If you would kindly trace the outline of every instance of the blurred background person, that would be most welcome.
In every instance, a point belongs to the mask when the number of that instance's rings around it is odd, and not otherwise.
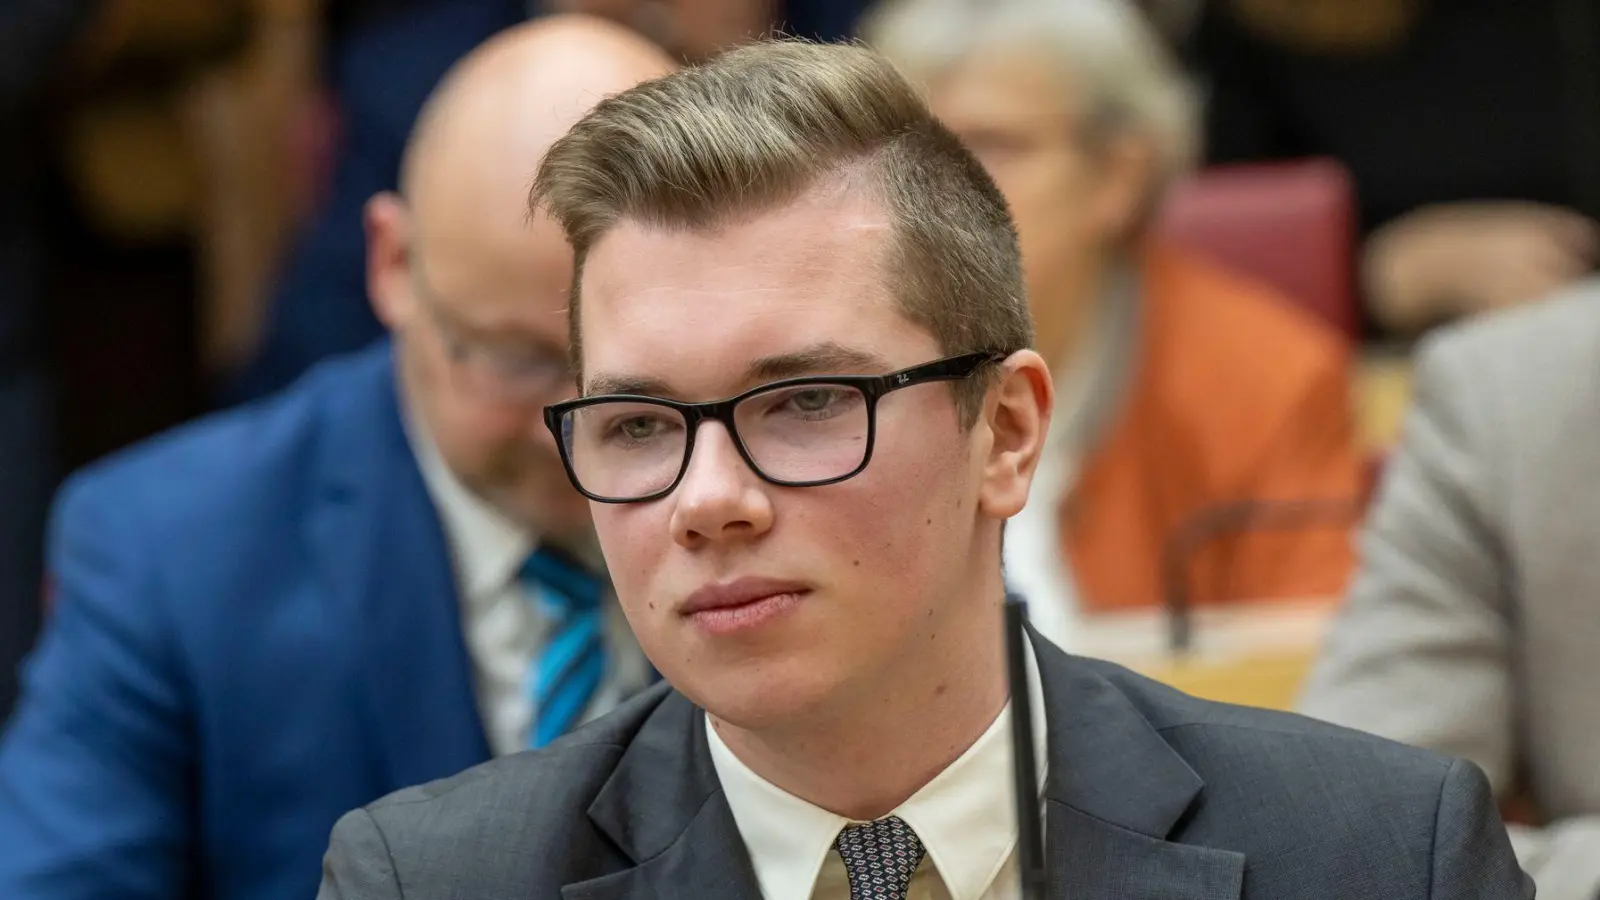
[[[1419,350],[1416,398],[1361,542],[1362,565],[1300,701],[1302,712],[1473,761],[1483,769],[1508,810],[1514,847],[1544,900],[1590,900],[1600,894],[1600,711],[1593,698],[1599,675],[1600,619],[1595,612],[1600,580],[1593,561],[1600,544],[1600,508],[1591,495],[1600,477],[1600,281],[1591,278],[1553,300],[1440,331]]]
[[[286,250],[280,272],[255,279],[226,316],[238,323],[226,354],[219,360],[222,402],[250,399],[285,385],[322,357],[362,347],[383,331],[366,304],[356,303],[362,278],[360,211],[367,197],[395,186],[403,142],[424,96],[448,65],[491,33],[529,16],[564,11],[592,13],[632,27],[682,59],[693,61],[776,28],[824,40],[846,37],[863,0],[552,0],[530,3],[525,0],[368,0],[364,16],[348,16],[328,47],[325,88],[333,103],[338,130],[330,183],[316,214]]]
[[[1372,330],[1403,338],[1458,315],[1535,300],[1591,271],[1600,257],[1600,6],[1588,0],[1209,0],[1192,36],[1191,53],[1208,86],[1208,161],[1224,163],[1329,155],[1349,168],[1356,188],[1364,243],[1359,263]]]
[[[584,500],[571,489],[539,413],[546,402],[570,395],[565,311],[572,257],[555,223],[526,217],[528,181],[547,145],[599,98],[670,70],[671,61],[636,34],[593,19],[553,18],[498,37],[460,66],[423,113],[403,166],[403,195],[379,194],[366,206],[370,298],[394,339],[328,363],[291,390],[252,408],[208,418],[75,475],[57,501],[49,546],[54,605],[45,634],[27,669],[23,696],[0,744],[0,896],[16,900],[110,897],[300,898],[313,893],[328,832],[339,814],[380,796],[550,739],[653,679],[599,575],[583,568],[595,557]]]
[[[1008,0],[979,4],[950,0],[890,0],[866,18],[862,34],[928,88],[934,110],[974,151],[1006,195],[1019,229],[1039,351],[1055,366],[1059,394],[1050,443],[1028,506],[1007,531],[1008,579],[1033,599],[1034,619],[1047,634],[1070,645],[1072,612],[1160,605],[1168,594],[1167,558],[1187,533],[1202,532],[1192,559],[1181,563],[1195,604],[1332,595],[1342,590],[1352,561],[1348,532],[1365,483],[1351,415],[1347,350],[1339,337],[1271,291],[1148,238],[1147,229],[1167,187],[1188,172],[1198,149],[1197,111],[1177,64],[1134,8],[1118,0]],[[1288,527],[1237,527],[1230,512],[1239,506],[1329,500],[1337,515]]]

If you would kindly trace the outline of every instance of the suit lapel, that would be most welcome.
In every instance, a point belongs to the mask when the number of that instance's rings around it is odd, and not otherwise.
[[[471,669],[462,634],[457,593],[442,530],[402,427],[390,354],[385,347],[358,360],[349,387],[328,412],[330,437],[321,460],[323,499],[311,524],[311,536],[330,584],[331,607],[342,618],[358,661],[381,793],[453,774],[490,758],[473,691]]]
[[[1096,672],[1034,635],[1045,700],[1049,738],[1049,775],[1046,787],[1046,847],[1052,900],[1154,900],[1236,900],[1241,895],[1245,858],[1241,853],[1175,843],[1168,839],[1204,788],[1203,782],[1120,690]]]
[[[1045,792],[1051,900],[1236,900],[1241,896],[1245,859],[1241,853],[1175,843],[1169,838],[1204,788],[1203,782],[1117,687],[1035,635],[1049,730],[1050,773]],[[561,900],[755,900],[762,895],[711,761],[700,710],[674,692],[641,728],[587,813],[593,822],[633,863],[616,873],[565,886]]]
[[[1052,900],[1227,900],[1236,900],[1241,896],[1244,865],[1242,853],[1179,844],[1125,830],[1056,801],[1049,801],[1047,839],[1052,860],[1048,896]]]
[[[637,734],[589,810],[589,817],[635,864],[631,867],[599,878],[568,885],[562,890],[562,900],[672,900],[759,900],[761,894],[752,867],[715,772],[704,731],[703,713],[675,691],[665,700]]]

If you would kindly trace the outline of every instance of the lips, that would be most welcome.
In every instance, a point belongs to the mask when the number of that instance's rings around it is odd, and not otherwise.
[[[690,594],[680,608],[681,615],[689,616],[699,613],[737,608],[782,595],[799,595],[808,592],[809,588],[797,582],[763,578],[746,577],[727,583],[706,585]]]
[[[723,584],[708,585],[692,593],[680,608],[681,615],[703,633],[712,637],[723,638],[760,632],[761,627],[781,618],[800,605],[811,589],[797,582],[760,578],[745,578]]]

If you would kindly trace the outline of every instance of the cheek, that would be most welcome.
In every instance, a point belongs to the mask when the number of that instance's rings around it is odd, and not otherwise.
[[[439,405],[442,419],[450,423],[458,438],[458,443],[476,449],[478,453],[491,454],[535,442],[542,427],[536,414],[523,409],[474,398],[463,397],[454,393],[441,393]]]
[[[867,593],[884,598],[900,594],[916,605],[924,602],[926,593],[934,588],[951,554],[963,552],[952,543],[970,517],[966,472],[950,451],[930,453],[927,447],[902,446],[873,460],[872,467],[882,466],[871,480],[860,479],[854,490],[829,505],[830,519],[806,524],[806,534],[827,545],[841,577],[879,586]]]
[[[1064,235],[1081,231],[1087,216],[1087,206],[1092,198],[1094,184],[1082,160],[1074,153],[1058,146],[1036,151],[1010,168],[1000,185],[1013,212],[1024,241],[1060,240]]]
[[[450,447],[454,453],[471,458],[493,454],[538,440],[542,433],[554,453],[553,443],[542,423],[539,409],[500,402],[473,394],[470,389],[457,383],[448,361],[434,353],[412,352],[408,361],[411,378],[440,447]],[[428,348],[416,347],[410,349],[420,351]]]
[[[1082,242],[1084,219],[1080,201],[1070,198],[1063,199],[1059,193],[1041,193],[1016,206],[1017,226],[1026,264],[1035,265],[1048,262],[1074,252]]]
[[[638,505],[589,503],[596,535],[607,563],[607,567],[619,598],[631,618],[635,618],[632,606],[649,603],[653,592],[649,579],[650,573],[663,571],[659,562],[670,541],[667,525],[654,508],[665,504]]]

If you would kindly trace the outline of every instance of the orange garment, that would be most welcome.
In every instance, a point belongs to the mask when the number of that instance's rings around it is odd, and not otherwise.
[[[1334,595],[1342,591],[1355,561],[1351,538],[1366,491],[1366,475],[1351,408],[1349,347],[1342,338],[1274,292],[1171,249],[1155,247],[1143,256],[1140,330],[1120,408],[1088,456],[1075,489],[1059,503],[1061,534],[1085,611],[1160,605],[1169,590],[1164,555],[1194,528],[1205,535],[1178,565],[1193,605]],[[1322,499],[1315,513],[1263,504]]]

